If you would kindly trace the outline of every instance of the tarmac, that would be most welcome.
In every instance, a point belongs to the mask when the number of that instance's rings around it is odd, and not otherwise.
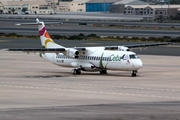
[[[20,52],[14,52],[0,51],[0,120],[68,120],[180,120],[180,73],[179,75],[180,67],[180,56],[167,56],[145,55],[139,55],[144,64],[142,69],[138,71],[138,77],[131,77],[130,72],[112,71],[108,71],[108,75],[101,75],[98,73],[84,72],[80,75],[72,75],[71,68],[64,68],[54,65],[34,54],[28,54]]]

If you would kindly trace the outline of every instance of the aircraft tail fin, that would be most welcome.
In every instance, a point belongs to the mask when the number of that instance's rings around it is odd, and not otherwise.
[[[45,26],[44,22],[40,22],[38,18],[36,18],[36,23],[29,23],[15,24],[18,25],[38,25],[39,35],[40,35],[41,43],[44,49],[45,48],[66,48],[62,46],[57,44],[52,40],[47,31]],[[49,23],[45,23],[48,24],[63,24],[60,22],[47,22]]]

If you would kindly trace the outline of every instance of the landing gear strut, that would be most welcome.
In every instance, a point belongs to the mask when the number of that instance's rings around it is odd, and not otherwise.
[[[134,77],[138,76],[136,75],[137,71],[132,71],[132,72],[131,76]]]
[[[74,69],[73,74],[74,75],[80,75],[81,74],[81,70],[79,69]]]
[[[102,70],[101,69],[100,74],[107,74],[107,70]]]

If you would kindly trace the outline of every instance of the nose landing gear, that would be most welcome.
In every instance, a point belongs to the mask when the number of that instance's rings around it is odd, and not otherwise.
[[[134,77],[138,76],[136,75],[137,71],[132,71],[132,72],[131,76]]]

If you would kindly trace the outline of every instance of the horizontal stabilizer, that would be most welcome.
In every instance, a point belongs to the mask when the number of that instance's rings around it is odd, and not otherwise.
[[[18,26],[22,25],[20,26],[27,25],[42,25],[42,22],[37,22],[39,23],[23,23],[15,24],[16,25],[20,25]],[[57,24],[64,24],[61,22],[44,22],[44,24],[48,25]]]

